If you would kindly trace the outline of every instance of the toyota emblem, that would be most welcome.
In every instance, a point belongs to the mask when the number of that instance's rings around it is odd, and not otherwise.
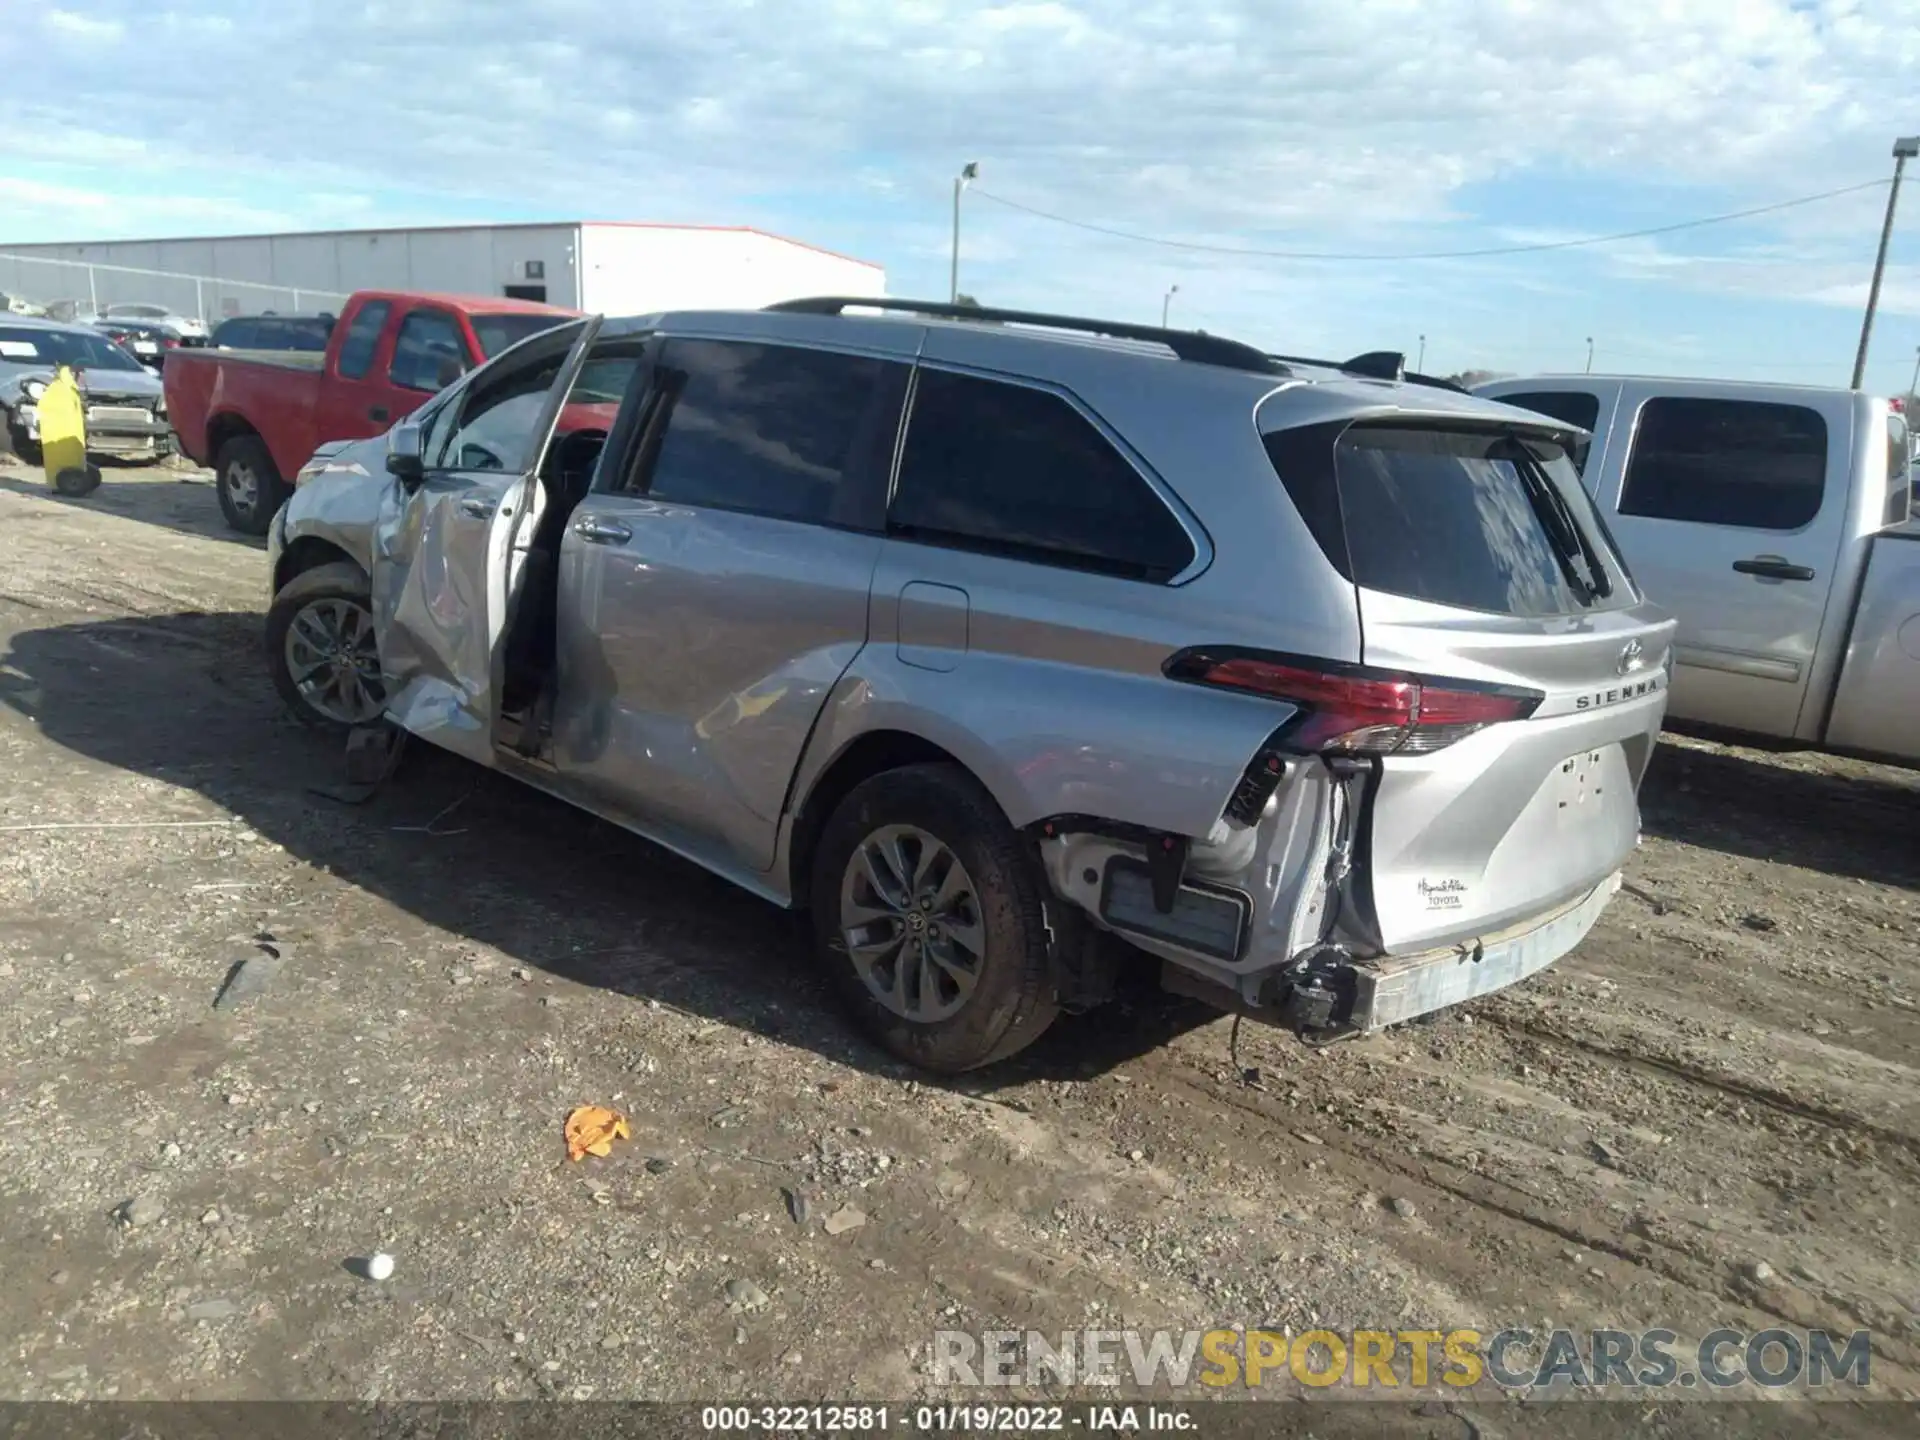
[[[1642,665],[1643,644],[1636,638],[1627,642],[1620,653],[1616,667],[1617,673],[1622,676],[1628,675]]]

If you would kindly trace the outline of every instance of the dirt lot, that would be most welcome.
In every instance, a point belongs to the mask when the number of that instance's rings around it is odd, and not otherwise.
[[[1014,1066],[962,1087],[920,1083],[850,1038],[783,916],[630,837],[454,761],[418,752],[371,804],[344,806],[308,788],[340,781],[340,755],[281,716],[257,654],[264,556],[223,530],[205,478],[119,470],[86,502],[52,498],[37,473],[0,466],[0,1245],[0,1383],[8,1397],[900,1397],[924,1393],[928,1336],[938,1327],[1593,1325],[1873,1330],[1876,1391],[1920,1394],[1919,779],[1872,766],[1671,741],[1646,791],[1647,839],[1624,893],[1583,948],[1534,983],[1433,1024],[1316,1052],[1249,1026],[1240,1041],[1253,1086],[1229,1063],[1227,1023],[1148,996],[1096,1020],[1065,1021]],[[563,1162],[561,1118],[585,1101],[626,1110],[635,1132],[607,1161]],[[211,1005],[236,962],[251,959],[266,985],[230,1009]],[[378,1249],[397,1257],[393,1279],[372,1284],[352,1262]],[[845,1206],[865,1223],[827,1233]]]

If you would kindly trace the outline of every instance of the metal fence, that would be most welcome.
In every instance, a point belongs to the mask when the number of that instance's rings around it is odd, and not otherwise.
[[[103,313],[110,304],[135,302],[163,306],[175,313],[194,317],[211,326],[232,315],[338,309],[346,293],[47,257],[0,252],[0,296],[44,307],[57,318],[82,318]]]

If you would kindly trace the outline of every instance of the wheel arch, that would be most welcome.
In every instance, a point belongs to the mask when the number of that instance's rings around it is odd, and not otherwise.
[[[208,418],[206,429],[206,450],[210,463],[217,464],[221,449],[235,439],[250,438],[258,439],[265,443],[260,431],[242,415],[234,411],[224,411]]]
[[[288,544],[276,563],[272,581],[273,592],[277,593],[299,575],[328,564],[344,562],[350,564],[364,576],[368,573],[358,558],[334,542],[318,536],[306,535],[295,539]]]
[[[795,909],[807,909],[810,892],[808,880],[821,835],[834,811],[856,787],[877,775],[916,764],[951,764],[982,785],[1005,814],[1005,805],[977,770],[951,749],[912,731],[883,728],[864,731],[845,742],[808,785],[792,812],[785,869],[788,893]]]

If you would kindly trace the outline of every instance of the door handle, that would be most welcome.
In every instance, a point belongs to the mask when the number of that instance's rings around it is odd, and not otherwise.
[[[381,423],[387,422],[389,418],[389,408],[384,406],[371,406],[368,412],[369,419]]]
[[[610,544],[624,543],[632,538],[632,530],[625,524],[593,515],[586,515],[578,518],[573,525],[573,532],[588,542]]]
[[[457,503],[460,512],[470,518],[477,520],[485,520],[492,518],[498,503],[488,498],[477,496],[462,497]]]
[[[1810,567],[1793,564],[1783,559],[1772,557],[1755,557],[1734,562],[1732,569],[1737,573],[1773,580],[1813,581],[1816,572]]]

